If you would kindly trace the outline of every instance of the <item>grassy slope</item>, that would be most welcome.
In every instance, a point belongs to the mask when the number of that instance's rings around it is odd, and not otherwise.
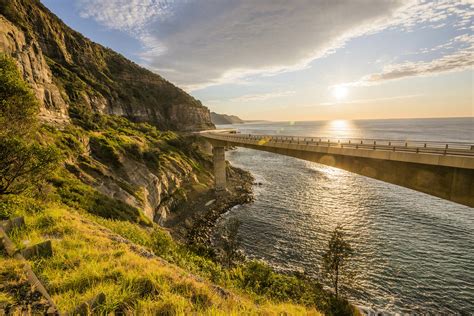
[[[94,189],[94,173],[101,177],[108,174],[120,175],[122,159],[146,160],[151,172],[158,174],[167,170],[189,172],[205,178],[207,173],[198,155],[177,133],[161,132],[148,125],[132,123],[125,119],[116,117],[76,115],[75,123],[60,130],[52,127],[42,127],[41,142],[54,142],[63,153],[65,164],[48,180],[49,184],[41,187],[41,194],[35,197],[11,196],[0,198],[0,219],[25,215],[27,227],[9,235],[19,248],[49,239],[53,241],[54,257],[31,261],[32,266],[62,312],[68,312],[101,292],[106,294],[106,303],[100,306],[97,312],[132,311],[142,314],[164,313],[169,315],[196,312],[207,314],[278,314],[285,312],[292,314],[318,314],[314,308],[290,303],[293,290],[291,283],[297,281],[292,277],[276,278],[286,289],[278,285],[271,289],[261,286],[259,291],[258,278],[249,278],[249,268],[244,266],[238,267],[231,271],[223,269],[218,263],[196,254],[189,248],[173,241],[167,232],[146,218],[141,210],[104,195]],[[0,258],[0,277],[10,275],[16,283],[24,280],[19,265],[2,254]],[[17,295],[15,287],[0,288],[0,307],[26,299]],[[140,199],[140,189],[124,181],[121,185]],[[312,305],[313,299],[300,296],[297,303]],[[265,283],[270,275],[268,269],[264,267]],[[8,280],[0,280],[2,284],[10,284]],[[86,149],[87,142],[91,147],[91,152]],[[315,293],[324,294],[319,288]],[[214,284],[230,289],[224,290]]]
[[[197,277],[174,264],[149,254],[152,250],[157,254],[177,261],[205,277],[210,277],[211,270],[220,268],[214,264],[184,251],[182,246],[176,244],[158,227],[146,227],[128,222],[101,218],[79,210],[75,210],[58,203],[48,203],[38,207],[37,201],[17,198],[8,200],[10,215],[22,215],[26,217],[27,228],[13,232],[12,238],[19,248],[50,238],[53,242],[54,257],[31,262],[33,268],[44,282],[61,311],[72,311],[76,306],[102,292],[106,295],[106,302],[97,312],[110,312],[120,310],[134,311],[141,314],[161,312],[166,313],[189,313],[193,311],[208,315],[257,314],[277,314],[284,312],[291,314],[319,314],[313,309],[287,303],[276,303],[262,296],[246,293],[234,286],[230,280],[220,282],[232,288],[231,292],[220,290],[205,278]],[[3,269],[12,269],[12,261],[0,256],[0,275]],[[11,294],[3,292],[0,300],[12,300]],[[132,238],[137,243],[131,243],[121,236]],[[209,269],[202,269],[203,263],[210,265]]]

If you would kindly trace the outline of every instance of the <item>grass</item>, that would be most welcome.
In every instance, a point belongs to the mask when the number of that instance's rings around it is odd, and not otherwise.
[[[33,212],[17,209],[14,215],[24,215],[27,223],[26,227],[11,234],[12,239],[20,248],[26,239],[32,244],[49,238],[53,241],[54,257],[31,262],[34,270],[43,281],[60,310],[64,312],[72,311],[80,304],[91,299],[100,293],[106,294],[106,302],[95,311],[100,314],[122,311],[140,314],[151,314],[174,315],[193,313],[208,315],[254,315],[261,314],[276,315],[281,313],[317,315],[318,313],[312,308],[285,302],[276,302],[263,296],[258,298],[240,289],[231,287],[230,294],[222,295],[209,280],[203,279],[176,265],[157,258],[147,258],[141,255],[128,244],[119,241],[118,235],[132,240],[135,244],[145,245],[144,249],[155,251],[171,258],[180,252],[179,247],[167,234],[157,227],[151,229],[141,227],[137,224],[101,218],[82,211],[78,211],[56,203],[48,203],[41,211]],[[0,302],[10,302],[11,298],[8,293],[1,293]],[[0,256],[0,266],[5,267],[13,261]],[[181,254],[183,260],[187,260],[186,255]]]

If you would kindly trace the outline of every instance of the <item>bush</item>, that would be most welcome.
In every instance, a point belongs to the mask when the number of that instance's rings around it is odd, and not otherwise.
[[[45,210],[43,204],[32,198],[23,196],[15,195],[7,195],[0,198],[0,220],[8,219],[16,216],[23,215],[25,212],[29,214],[36,214],[41,213]]]
[[[121,162],[120,161],[120,155],[119,151],[116,147],[111,141],[104,137],[100,136],[91,136],[90,139],[90,147],[93,155],[98,159],[105,163],[111,164],[116,167],[120,166]]]
[[[176,250],[174,242],[169,234],[166,233],[160,229],[154,229],[154,230],[151,236],[152,240],[152,248],[155,253],[160,256],[166,256],[170,254],[174,251]]]

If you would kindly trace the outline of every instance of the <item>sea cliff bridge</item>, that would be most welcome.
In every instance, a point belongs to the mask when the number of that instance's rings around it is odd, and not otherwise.
[[[387,140],[375,139],[331,139],[315,137],[308,137],[242,134],[238,133],[234,130],[215,130],[199,132],[201,136],[207,139],[213,145],[213,155],[216,190],[226,190],[226,176],[225,147],[235,146],[270,152],[294,157],[334,167],[429,194],[441,198],[469,206],[474,208],[474,143],[455,143]]]

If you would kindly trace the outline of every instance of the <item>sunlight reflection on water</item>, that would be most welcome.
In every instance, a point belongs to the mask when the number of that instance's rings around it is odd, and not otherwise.
[[[264,259],[282,270],[303,270],[314,277],[319,277],[319,264],[330,233],[336,225],[341,224],[347,229],[348,237],[357,253],[354,263],[358,270],[357,286],[350,293],[350,298],[358,304],[395,312],[442,313],[474,312],[474,226],[473,209],[423,194],[337,169],[288,157],[246,149],[239,149],[228,153],[228,159],[235,165],[250,171],[264,186],[255,188],[256,198],[254,203],[234,208],[226,217],[239,217],[243,222],[240,233],[243,238],[243,247],[249,256]],[[359,137],[364,136],[360,131],[365,129],[365,137],[379,138],[388,134],[390,138],[425,138],[417,132],[420,125],[431,131],[437,130],[437,137],[443,137],[447,140],[472,140],[471,121],[465,121],[431,122],[370,122],[370,129],[364,121],[349,124],[321,122],[315,129],[314,124],[285,126],[285,134],[342,137]],[[249,132],[267,133],[281,129],[281,123],[252,126],[239,126]],[[457,136],[453,125],[461,126]],[[443,127],[451,132],[438,130]],[[335,135],[334,129],[340,133]]]

